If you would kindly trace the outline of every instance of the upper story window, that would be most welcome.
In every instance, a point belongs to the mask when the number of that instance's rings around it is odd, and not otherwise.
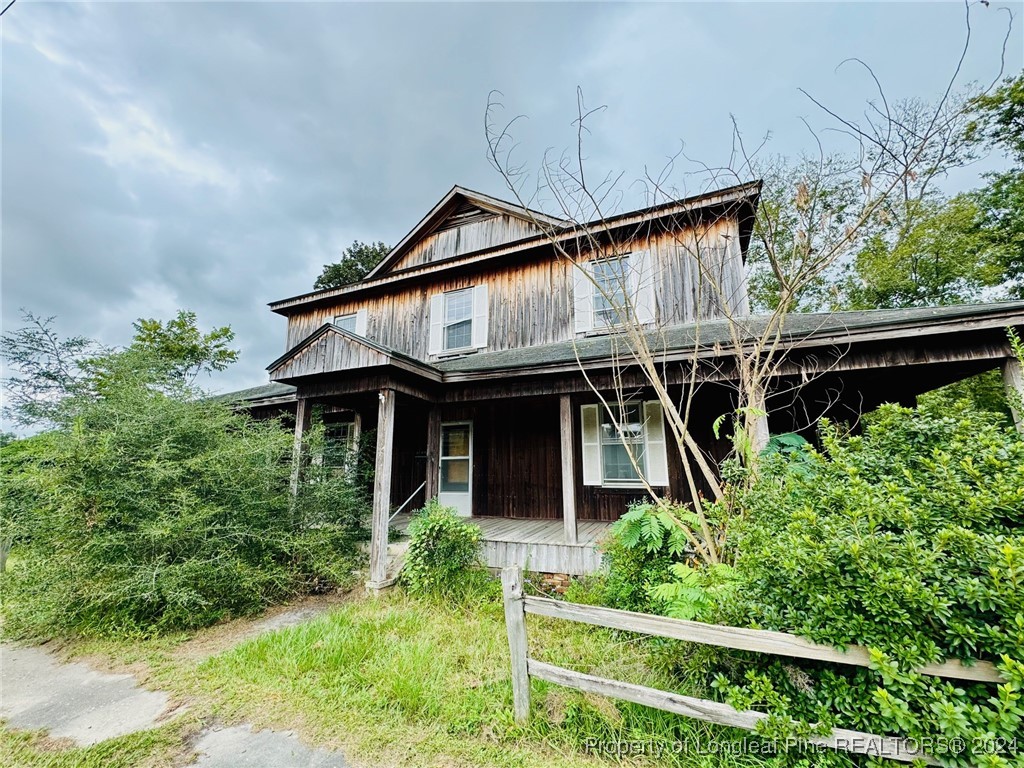
[[[356,316],[355,312],[350,314],[337,316],[334,321],[334,324],[341,329],[354,333],[356,332]]]
[[[366,335],[366,325],[367,313],[366,309],[360,309],[355,312],[334,316],[333,324],[337,327],[354,334],[365,337]]]
[[[617,258],[604,259],[593,262],[592,269],[593,282],[591,286],[593,294],[593,323],[596,328],[618,325],[623,321],[629,293],[630,279],[630,259],[628,255]]]
[[[435,294],[430,299],[430,322],[429,355],[465,352],[487,347],[488,339],[488,285],[477,285],[472,287]]]
[[[648,251],[636,251],[632,253],[572,264],[573,288],[574,326],[576,333],[584,333],[612,328],[631,322],[647,324],[655,320],[655,284],[651,256]]]
[[[461,290],[444,293],[444,313],[443,348],[446,351],[472,347],[473,295],[473,288],[469,288]]]

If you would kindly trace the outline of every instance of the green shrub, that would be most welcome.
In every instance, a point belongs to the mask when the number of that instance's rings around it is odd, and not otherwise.
[[[440,505],[435,498],[415,515],[409,526],[410,541],[402,572],[402,579],[411,594],[442,594],[463,589],[467,582],[476,580],[479,572],[479,545],[481,532],[479,527],[466,522],[457,515],[454,509]]]
[[[5,576],[3,609],[7,633],[17,636],[76,634],[144,635],[206,625],[223,618],[256,612],[299,591],[322,588],[349,579],[368,508],[363,494],[340,477],[304,483],[294,505],[289,494],[291,436],[275,421],[257,422],[221,403],[177,392],[172,395],[156,391],[140,380],[108,385],[103,396],[80,405],[73,422],[40,440],[31,463],[3,467],[5,491],[16,485],[15,498],[32,502],[20,509],[18,566]]]
[[[998,416],[945,406],[941,410],[923,407],[917,411],[886,405],[866,418],[863,436],[845,437],[827,424],[823,426],[821,453],[810,451],[796,465],[784,456],[765,457],[758,479],[739,501],[743,512],[730,531],[736,556],[734,592],[717,607],[722,623],[787,631],[833,646],[864,645],[872,650],[871,670],[751,657],[724,670],[716,684],[734,706],[764,708],[784,717],[872,732],[918,738],[963,739],[969,750],[939,757],[949,765],[1020,765],[1011,754],[986,755],[982,746],[1018,736],[1024,723],[1024,443],[1018,434],[999,425]],[[998,662],[1008,682],[1000,686],[944,680],[914,673],[916,667],[950,658]]]
[[[672,567],[685,559],[687,543],[681,528],[666,517],[663,510],[648,502],[632,503],[626,514],[613,524],[601,547],[608,569],[604,585],[603,604],[620,609],[652,613],[665,613],[665,601],[654,594],[656,587],[672,580]],[[691,516],[692,512],[680,507],[669,509],[671,515]]]

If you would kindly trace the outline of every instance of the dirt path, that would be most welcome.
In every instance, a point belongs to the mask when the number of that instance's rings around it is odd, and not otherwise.
[[[51,738],[69,740],[82,747],[154,727],[182,710],[174,707],[167,692],[144,690],[133,675],[99,670],[87,663],[64,661],[43,648],[0,644],[0,715],[13,729],[46,730]],[[191,746],[198,757],[190,764],[200,768],[345,768],[348,764],[340,753],[307,748],[293,732],[253,731],[249,723],[231,727],[212,726],[201,732]],[[177,648],[174,653],[197,659],[219,653],[260,634],[303,623],[325,612],[338,602],[338,598],[316,598],[273,609],[257,620],[239,620],[206,630]]]

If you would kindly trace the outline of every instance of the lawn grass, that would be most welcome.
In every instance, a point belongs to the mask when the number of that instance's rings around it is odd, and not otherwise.
[[[572,766],[607,765],[607,759],[586,752],[586,740],[657,742],[670,750],[676,741],[695,743],[726,731],[630,704],[618,704],[534,681],[534,716],[529,727],[513,723],[509,660],[501,601],[489,597],[456,605],[394,592],[381,598],[352,602],[312,622],[253,640],[198,665],[189,685],[217,701],[221,717],[255,721],[259,726],[294,727],[314,743],[345,748],[354,758],[406,765]],[[599,629],[530,617],[532,653],[553,663],[649,685],[667,685],[667,678],[651,670],[648,647]],[[721,765],[720,758],[698,758],[692,755],[636,762],[666,765]]]
[[[704,768],[769,764],[755,755],[696,754],[693,745],[748,735],[634,705],[618,703],[536,681],[532,682],[533,715],[528,726],[513,723],[509,660],[502,604],[492,589],[457,600],[413,598],[398,589],[378,597],[355,598],[306,623],[261,635],[205,659],[189,654],[186,635],[137,642],[93,641],[73,645],[74,654],[106,657],[116,664],[145,669],[144,684],[188,703],[194,718],[214,718],[226,724],[249,721],[254,727],[296,731],[311,746],[342,750],[354,766],[493,766],[500,768],[603,766],[618,764]],[[593,627],[530,616],[528,622],[532,656],[563,666],[656,687],[673,688],[672,678],[660,669],[649,643]],[[33,766],[156,765],[174,751],[188,752],[181,732],[167,727],[85,749],[56,753],[35,736],[5,732],[0,743],[0,764]],[[646,743],[645,752],[661,751],[663,756],[639,755],[620,759],[586,750],[591,741]]]
[[[154,729],[133,733],[86,747],[68,746],[60,741],[53,741],[41,732],[18,731],[0,727],[0,764],[6,768],[163,768],[181,762],[189,752],[186,741],[186,733],[193,725],[175,721]]]

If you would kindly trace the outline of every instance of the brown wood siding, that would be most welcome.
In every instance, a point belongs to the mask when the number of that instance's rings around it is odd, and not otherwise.
[[[396,271],[497,246],[539,234],[540,230],[528,221],[511,216],[494,214],[482,216],[474,211],[467,211],[464,217],[466,223],[456,226],[441,227],[418,242],[387,271]]]
[[[434,280],[396,289],[393,294],[346,301],[297,313],[289,318],[287,349],[291,349],[333,317],[367,309],[367,338],[421,360],[428,360],[429,303],[431,295],[483,283],[489,285],[489,327],[487,352],[569,340],[573,338],[572,264],[549,253],[546,257],[516,264],[491,267],[485,271],[454,277],[439,272]],[[658,277],[655,290],[659,322],[667,326],[720,315],[720,296],[715,292],[697,288],[701,270],[691,254],[696,251],[706,255],[704,270],[716,270],[736,311],[745,312],[747,305],[745,276],[738,248],[738,226],[735,220],[721,220],[699,235],[694,232],[642,234],[618,246],[622,250],[650,249]]]
[[[561,460],[558,398],[518,399],[514,404],[489,402],[476,405],[442,406],[442,421],[473,421],[473,471],[473,515],[538,519],[562,519]],[[580,405],[598,401],[592,396],[579,396],[572,399],[574,468],[576,479],[577,518],[581,521],[615,521],[624,513],[632,501],[646,497],[643,489],[613,489],[583,485],[580,428]],[[693,421],[694,434],[716,463],[728,454],[729,446],[727,440],[714,440],[711,428],[714,419],[732,409],[730,392],[727,387],[709,386],[702,389],[695,407]],[[670,435],[667,444],[670,485],[665,496],[685,502],[691,500],[680,456]],[[707,497],[709,491],[703,482],[698,481],[699,491]]]
[[[372,348],[345,338],[335,331],[328,331],[272,372],[272,380],[284,380],[329,371],[365,368],[387,364],[391,359],[385,354]]]

